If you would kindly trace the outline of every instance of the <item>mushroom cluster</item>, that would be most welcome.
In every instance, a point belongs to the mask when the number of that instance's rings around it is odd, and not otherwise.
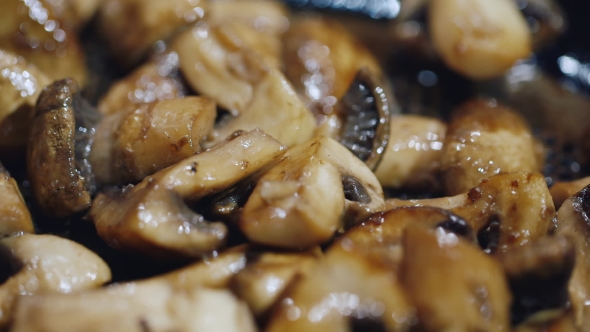
[[[585,331],[590,328],[590,157],[590,124],[583,115],[590,107],[590,99],[579,92],[547,87],[548,76],[526,58],[558,40],[567,30],[564,11],[553,0],[404,0],[391,20],[370,20],[351,14],[347,4],[309,2],[302,11],[273,0],[2,0],[0,26],[0,331],[427,331]],[[526,90],[540,85],[561,97],[546,103]],[[552,168],[557,157],[569,153],[571,160],[559,175]],[[417,92],[437,95],[435,114],[423,111],[430,98]],[[417,65],[419,88],[401,73]],[[357,10],[379,19],[386,9]],[[556,120],[561,104],[576,108]],[[448,77],[461,84],[448,93]],[[543,103],[540,119],[530,107]]]

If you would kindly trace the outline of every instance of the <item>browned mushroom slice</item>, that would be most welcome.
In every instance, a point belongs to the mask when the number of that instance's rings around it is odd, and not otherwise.
[[[51,82],[42,72],[33,65],[29,64],[25,59],[15,54],[0,49],[0,89],[2,92],[0,96],[0,154],[10,154],[13,156],[20,149],[26,146],[27,141],[30,128],[30,122],[29,118],[32,112],[38,97],[42,89]]]
[[[420,331],[510,331],[510,310],[511,297],[508,285],[501,266],[493,259],[478,249],[452,233],[448,233],[441,228],[429,230],[418,227],[409,227],[406,231],[403,242],[404,258],[400,269],[404,286],[417,311]]]
[[[590,312],[587,304],[590,299],[590,222],[590,186],[588,186],[565,201],[562,205],[557,214],[557,221],[555,234],[569,237],[575,246],[576,250],[576,258],[574,270],[569,285],[569,295],[571,304],[574,311],[576,326],[580,327],[584,322],[588,322],[590,317]]]
[[[53,1],[41,0],[36,1],[4,0],[1,6],[0,21],[2,21],[0,28],[0,48],[10,50],[22,56],[30,62],[34,64],[53,80],[62,79],[66,77],[73,77],[83,85],[87,76],[85,64],[85,58],[75,33],[67,28],[66,24],[53,12],[53,8],[48,3]]]
[[[147,104],[137,104],[119,112],[105,117],[99,123],[96,128],[91,150],[88,158],[97,182],[104,184],[122,184],[140,181],[145,177],[154,173],[159,170],[174,164],[201,151],[201,141],[212,131],[216,114],[215,104],[212,100],[202,97],[185,97],[187,98],[162,100]]]
[[[271,163],[279,160],[284,151],[284,147],[274,139],[260,131],[255,131],[235,136],[225,143],[205,152],[186,159],[145,179],[135,187],[129,186],[120,191],[100,194],[96,198],[89,213],[100,237],[114,247],[126,250],[140,252],[158,257],[198,257],[219,248],[226,241],[227,227],[221,223],[209,223],[202,216],[195,213],[186,205],[185,201],[193,203],[204,196],[214,194],[232,186]]]
[[[348,150],[333,139],[325,137],[319,137],[296,146],[287,151],[283,160],[264,175],[258,182],[243,209],[239,224],[240,228],[249,240],[258,243],[286,248],[307,248],[327,242],[336,231],[345,227],[346,223],[359,221],[372,212],[380,211],[384,206],[382,189],[374,175],[365,165]]]
[[[338,22],[317,17],[301,17],[293,21],[284,38],[284,49],[286,76],[294,84],[295,88],[315,115],[320,124],[326,121],[326,116],[332,113],[333,107],[339,99],[343,97],[361,68],[366,67],[377,76],[381,76],[381,69],[373,55]]]
[[[407,331],[415,321],[414,309],[410,304],[394,272],[377,261],[368,259],[361,254],[338,247],[329,250],[325,258],[320,260],[301,281],[293,285],[273,312],[266,330],[270,332],[281,331],[326,331]]]
[[[16,182],[4,168],[0,162],[0,196],[2,200],[0,204],[0,238],[5,236],[14,234],[19,232],[32,233],[34,232],[34,228],[29,210],[26,205]]]
[[[200,22],[192,29],[178,36],[173,43],[172,49],[178,52],[181,70],[191,86],[200,93],[214,99],[218,105],[230,111],[234,117],[227,118],[214,134],[211,145],[218,143],[237,130],[249,130],[260,128],[284,144],[290,146],[305,141],[311,137],[315,128],[315,122],[312,115],[298,98],[290,84],[279,70],[270,66],[265,56],[261,55],[248,41],[239,36],[249,29],[253,34],[257,32],[247,26],[240,26],[236,23],[218,26],[210,26],[204,22]]]
[[[201,19],[207,10],[207,2],[200,0],[174,0],[170,1],[148,0],[104,0],[100,6],[98,18],[98,29],[100,33],[107,42],[112,53],[123,66],[129,67],[137,63],[157,41],[167,39],[180,29]]]
[[[273,306],[288,287],[299,278],[308,274],[314,264],[321,255],[321,251],[318,247],[313,250],[303,253],[283,253],[261,252],[253,252],[248,254],[248,263],[246,267],[238,272],[232,279],[230,287],[238,297],[247,302],[254,315],[259,318],[264,316]]]
[[[181,98],[186,95],[186,90],[179,77],[178,72],[178,55],[173,52],[164,53],[156,56],[147,63],[141,66],[125,77],[112,85],[104,96],[99,102],[98,109],[102,114],[108,115],[113,114],[141,103],[151,103],[157,101],[169,99]]]
[[[3,282],[0,286],[0,328],[4,328],[11,319],[16,301],[19,295],[58,293],[68,293],[91,288],[97,288],[111,279],[110,269],[102,259],[88,249],[73,241],[50,235],[35,235],[29,234],[0,240],[0,278]]]
[[[532,50],[532,39],[526,21],[513,0],[500,0],[492,2],[484,0],[471,0],[467,1],[457,0],[448,1],[444,0],[432,0],[429,4],[429,31],[435,48],[443,60],[448,66],[462,74],[475,79],[483,79],[501,76],[507,70],[518,60],[529,57]]]
[[[380,162],[389,140],[390,105],[394,103],[393,96],[384,83],[366,68],[362,68],[358,73],[347,92],[335,106],[335,111],[326,124],[330,129],[319,129],[320,132],[327,131],[335,131],[332,136],[366,164],[371,170],[375,170]]]
[[[439,181],[440,161],[446,130],[446,125],[437,119],[414,115],[393,116],[390,122],[389,142],[375,173],[383,187],[396,188],[404,188],[419,189],[428,188],[434,192],[440,185]]]
[[[518,114],[492,100],[477,99],[465,103],[454,112],[443,147],[443,154],[441,160],[441,167],[444,189],[448,195],[454,195],[466,192],[471,188],[477,186],[481,180],[493,175],[501,173],[525,171],[531,172],[540,171],[543,163],[540,156],[542,152],[539,148],[526,121]]]
[[[575,246],[567,237],[561,236],[550,237],[546,236],[533,241],[525,246],[517,247],[512,247],[497,256],[503,267],[509,280],[510,287],[514,298],[512,305],[512,324],[516,325],[524,321],[534,321],[538,324],[546,323],[564,314],[565,310],[569,307],[568,284],[575,263]]]
[[[78,85],[70,79],[65,79],[54,83],[45,88],[39,97],[31,129],[27,152],[27,170],[34,199],[40,207],[41,212],[49,216],[64,217],[86,210],[91,204],[90,192],[93,183],[87,161],[87,147],[95,124],[98,120],[95,113],[81,98]]]
[[[476,239],[474,231],[467,222],[460,217],[446,210],[430,207],[403,207],[376,214],[348,231],[336,240],[333,246],[341,246],[346,249],[364,254],[372,259],[381,261],[394,270],[398,271],[403,257],[402,238],[406,228],[417,225],[433,229],[440,227],[447,231],[463,237],[468,241],[475,243]]]
[[[563,203],[569,198],[586,187],[586,186],[590,185],[590,177],[586,177],[576,180],[570,181],[556,182],[551,186],[550,191],[556,209],[559,209]]]

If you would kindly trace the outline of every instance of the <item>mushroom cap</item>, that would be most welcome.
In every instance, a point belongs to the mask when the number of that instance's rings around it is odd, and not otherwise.
[[[0,237],[12,235],[19,232],[32,233],[34,232],[34,225],[33,225],[30,213],[22,196],[16,182],[4,168],[0,162],[0,196],[2,199],[0,202]]]
[[[85,186],[85,179],[77,168],[76,149],[75,139],[77,127],[74,104],[80,89],[73,79],[64,79],[53,83],[45,88],[39,97],[34,115],[27,153],[27,169],[34,198],[40,209],[45,215],[55,217],[66,217],[83,211],[90,207],[91,203],[90,194]]]

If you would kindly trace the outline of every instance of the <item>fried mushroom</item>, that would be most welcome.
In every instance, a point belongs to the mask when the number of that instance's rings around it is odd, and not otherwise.
[[[284,147],[274,139],[258,130],[247,133],[237,134],[223,144],[187,159],[146,178],[136,186],[129,186],[117,191],[98,194],[88,215],[95,225],[99,236],[113,247],[159,257],[180,258],[198,257],[219,248],[226,242],[227,227],[221,223],[210,223],[189,208],[185,202],[194,203],[205,196],[214,194],[232,186],[238,182],[280,159],[284,152]]]
[[[0,155],[14,155],[14,153],[26,146],[30,129],[30,123],[29,118],[32,113],[39,95],[44,87],[50,83],[50,79],[35,66],[29,63],[22,57],[11,52],[0,49],[0,89],[2,93],[0,96]]]
[[[555,206],[558,210],[564,202],[569,198],[583,189],[590,184],[590,177],[583,178],[571,181],[560,181],[556,182],[551,186],[550,191]]]
[[[218,144],[236,130],[249,130],[260,128],[287,146],[303,142],[311,137],[315,128],[315,122],[312,115],[298,98],[291,85],[277,68],[273,68],[266,59],[246,40],[240,37],[250,27],[237,24],[226,24],[219,26],[213,26],[200,21],[194,28],[179,35],[172,44],[172,49],[178,53],[181,71],[191,86],[198,92],[215,100],[217,104],[232,113],[215,130],[210,145]]]
[[[230,248],[214,258],[210,258],[163,275],[140,281],[113,285],[99,290],[88,292],[80,292],[63,296],[47,295],[25,296],[18,302],[12,330],[28,330],[41,328],[47,331],[77,330],[118,331],[167,331],[171,329],[225,331],[250,331],[253,322],[245,305],[240,303],[235,311],[237,302],[233,296],[223,289],[228,287],[233,276],[246,267],[248,246]],[[202,319],[207,315],[214,315],[214,326],[207,325]],[[219,321],[231,318],[237,319],[223,326]],[[202,308],[204,304],[214,306],[212,309]],[[197,317],[194,310],[199,310]]]
[[[507,281],[501,266],[498,262],[453,233],[449,233],[440,228],[430,230],[416,226],[407,228],[404,236],[403,245],[404,256],[402,266],[400,270],[404,288],[416,309],[418,317],[418,329],[422,331],[510,331],[510,310],[511,296]]]
[[[20,236],[0,239],[0,262],[2,266],[2,277],[8,277],[0,286],[0,328],[6,327],[6,325],[11,319],[16,302],[19,296],[32,294],[67,293],[93,288],[97,288],[111,279],[111,272],[106,263],[94,253],[77,243],[69,240],[51,235],[38,235],[28,234]]]
[[[70,29],[67,23],[58,16],[54,11],[53,1],[43,0],[30,1],[12,0],[2,1],[0,19],[0,48],[14,52],[22,56],[28,61],[36,66],[52,80],[58,80],[67,77],[74,77],[80,84],[84,85],[87,75],[84,55],[75,32]]]
[[[543,163],[542,156],[542,150],[536,142],[528,125],[522,117],[510,109],[501,105],[496,100],[475,99],[462,105],[453,113],[444,142],[441,160],[441,168],[444,189],[447,195],[454,195],[466,192],[473,187],[477,186],[481,180],[495,174],[511,172],[533,172],[540,171]]]
[[[317,137],[288,150],[281,162],[261,177],[245,205],[238,226],[249,240],[257,243],[285,248],[309,248],[323,243],[329,240],[337,230],[342,229],[348,224],[360,221],[370,213],[380,211],[384,206],[382,189],[374,175],[362,162],[343,146],[331,138]]]
[[[526,21],[513,0],[499,0],[491,2],[484,0],[430,0],[428,11],[429,30],[435,50],[449,67],[464,75],[474,79],[486,79],[500,76],[514,64],[517,60],[527,58],[532,50],[532,39]]]
[[[107,43],[109,48],[117,60],[125,67],[131,67],[142,59],[156,41],[167,39],[182,28],[198,21],[204,16],[207,9],[207,2],[200,0],[174,0],[170,1],[148,0],[106,0],[101,3],[98,15],[98,24],[97,29]]]
[[[0,237],[8,236],[13,234],[22,232],[27,233],[34,233],[34,228],[30,213],[22,196],[16,182],[4,168],[0,162],[0,197],[2,197],[2,201],[0,204]]]
[[[382,186],[389,188],[429,189],[436,192],[440,184],[439,178],[440,166],[440,160],[442,156],[442,148],[446,133],[446,125],[440,120],[417,115],[401,115],[392,117],[389,126],[389,141],[380,164],[376,169],[375,173]]]

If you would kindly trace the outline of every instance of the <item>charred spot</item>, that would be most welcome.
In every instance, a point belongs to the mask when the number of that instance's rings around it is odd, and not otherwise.
[[[198,164],[197,162],[192,162],[190,166],[190,171],[193,175],[194,174],[197,172],[197,168]]]
[[[519,186],[518,180],[515,180],[511,182],[511,187],[516,188],[520,187]]]
[[[350,326],[350,332],[383,332],[387,331],[387,329],[382,321],[378,319],[372,318],[361,318],[351,317],[349,322]]]
[[[447,220],[442,221],[435,226],[440,227],[444,229],[457,235],[465,237],[471,239],[474,235],[472,227],[462,218],[454,214],[449,212]]]
[[[498,247],[500,238],[501,224],[498,216],[495,215],[491,217],[486,225],[478,231],[477,235],[477,239],[480,246],[486,253],[494,253]]]
[[[480,188],[479,190],[479,187],[477,187],[470,190],[469,191],[467,195],[469,201],[473,203],[482,197],[482,193]],[[482,182],[483,184],[483,181]]]
[[[339,135],[339,142],[343,145],[370,168],[374,170],[380,161],[388,142],[389,130],[389,104],[394,99],[386,93],[382,84],[378,83],[371,73],[364,68],[358,74],[346,93],[339,102],[336,109],[343,122]]]
[[[358,179],[350,175],[342,175],[341,179],[345,197],[348,200],[357,202],[367,204],[371,202],[371,198],[368,193],[366,189],[360,182]]]

